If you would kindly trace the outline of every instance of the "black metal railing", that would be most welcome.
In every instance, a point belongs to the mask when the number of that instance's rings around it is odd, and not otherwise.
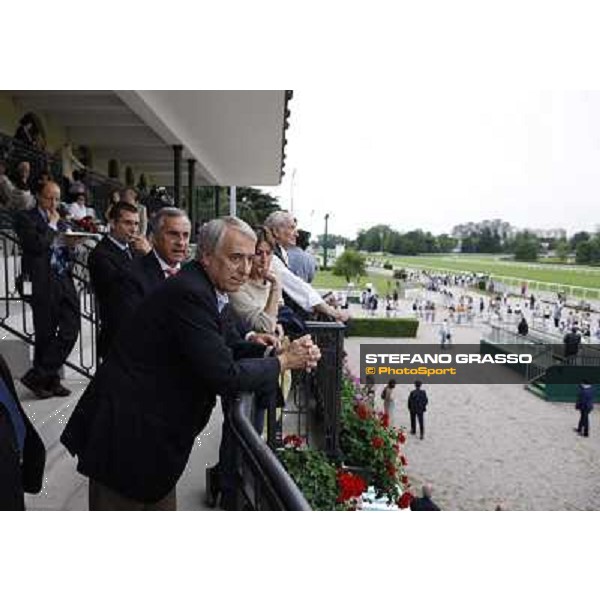
[[[321,352],[321,359],[316,370],[314,378],[315,414],[315,423],[320,426],[320,444],[325,452],[331,457],[338,458],[340,454],[340,435],[342,374],[344,343],[345,325],[335,322],[308,322],[307,326],[313,340],[318,345]]]
[[[285,433],[294,433],[308,440],[311,447],[323,450],[333,459],[340,456],[340,444],[341,394],[345,325],[334,322],[315,322],[306,322],[309,333],[321,350],[321,359],[314,373],[294,372],[292,376],[292,383],[284,411],[284,421]]]
[[[0,286],[0,327],[29,344],[34,345],[34,335],[32,314],[27,301],[20,293],[18,284],[21,273],[21,248],[17,235],[11,229],[1,229],[0,234],[0,249],[2,264],[2,276]],[[97,338],[97,315],[94,296],[91,289],[86,259],[92,247],[83,245],[78,248],[72,274],[78,296],[80,309],[80,322],[78,339],[74,350],[78,361],[67,360],[65,366],[90,379],[95,372],[97,364],[96,342]]]
[[[247,510],[278,510],[307,511],[312,509],[297,486],[269,446],[256,431],[248,417],[253,408],[254,398],[252,394],[244,394],[235,400],[231,412],[231,427],[235,449],[235,469],[238,494],[238,507]]]

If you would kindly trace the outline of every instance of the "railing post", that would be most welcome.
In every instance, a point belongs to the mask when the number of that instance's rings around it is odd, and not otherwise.
[[[339,323],[308,322],[307,327],[321,351],[321,359],[316,370],[317,390],[323,411],[322,420],[323,439],[322,443],[324,451],[332,458],[338,458],[340,454],[341,404],[342,366],[343,345],[345,326]]]
[[[194,228],[195,226],[195,220],[193,219],[194,207],[195,174],[196,159],[187,159],[188,169],[188,194],[187,211]]]
[[[181,162],[182,156],[183,146],[179,145],[173,145],[174,157],[174,202],[176,207],[180,207],[181,203]]]

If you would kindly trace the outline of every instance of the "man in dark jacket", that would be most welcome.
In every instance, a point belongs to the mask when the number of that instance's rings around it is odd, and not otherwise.
[[[579,385],[578,398],[575,407],[580,413],[580,419],[577,428],[574,430],[580,435],[587,437],[589,436],[589,415],[594,407],[594,388],[586,379]]]
[[[11,373],[2,355],[0,355],[0,510],[24,510],[24,492],[35,494],[39,493],[42,489],[45,460],[45,447],[39,436],[22,407],[17,395]]]
[[[58,211],[60,188],[54,182],[46,182],[38,193],[37,206],[30,210],[18,212],[15,216],[15,229],[22,247],[23,294],[28,295],[25,287],[31,283],[31,302],[35,335],[34,358],[33,367],[20,380],[40,398],[69,395],[70,391],[60,383],[59,371],[68,357],[77,339],[79,331],[79,302],[71,275],[72,259],[71,246],[81,240],[77,238],[65,238],[61,235],[69,232],[70,226],[60,218]]]
[[[171,207],[166,207],[157,212],[154,216],[151,223],[152,235],[151,233],[152,248],[150,252],[134,260],[129,273],[129,277],[124,281],[121,292],[120,323],[124,323],[133,316],[135,311],[142,301],[146,297],[168,278],[178,273],[183,263],[188,257],[191,223],[185,211]]]
[[[204,225],[199,237],[197,259],[184,267],[179,275],[171,278],[145,298],[131,319],[118,334],[109,355],[84,393],[60,439],[70,452],[78,457],[78,471],[90,479],[90,509],[120,510],[175,509],[175,486],[185,468],[196,437],[207,424],[218,395],[233,395],[241,391],[271,391],[276,387],[282,369],[314,368],[321,354],[308,337],[294,342],[278,356],[236,359],[236,349],[230,349],[225,342],[220,314],[227,300],[226,294],[237,290],[247,280],[255,250],[255,235],[246,223],[230,216]],[[254,356],[265,356],[265,346],[252,343]],[[252,349],[243,348],[239,355],[250,356]]]
[[[410,506],[411,511],[439,511],[440,509],[431,498],[432,491],[429,485],[425,484],[422,488],[422,498],[415,498],[411,501]]]
[[[415,389],[410,392],[408,400],[408,409],[410,414],[411,428],[411,434],[416,435],[416,423],[418,419],[420,433],[420,439],[424,439],[424,414],[428,401],[427,395],[425,391],[421,389],[422,382],[418,380],[414,382]]]
[[[578,352],[581,339],[580,335],[577,327],[573,327],[570,332],[565,335],[563,340],[564,344],[564,354],[566,359],[576,356]]]
[[[527,321],[524,315],[518,325],[518,334],[522,336],[527,336],[529,331],[529,329]]]
[[[109,220],[110,232],[102,239],[90,254],[88,261],[91,282],[96,296],[99,318],[98,355],[104,359],[115,336],[121,319],[123,299],[123,286],[130,276],[134,256],[144,255],[151,251],[150,243],[138,233],[140,218],[136,207],[128,203],[118,202],[110,209]]]

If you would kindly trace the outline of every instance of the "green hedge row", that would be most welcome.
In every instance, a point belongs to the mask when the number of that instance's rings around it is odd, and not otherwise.
[[[347,336],[362,337],[387,337],[412,338],[416,337],[419,321],[415,319],[379,318],[352,318],[347,331]]]

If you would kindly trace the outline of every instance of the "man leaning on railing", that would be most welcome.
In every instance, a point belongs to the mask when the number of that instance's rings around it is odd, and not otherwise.
[[[247,279],[255,252],[256,235],[247,224],[232,216],[209,222],[199,233],[197,257],[145,298],[121,333],[76,407],[61,438],[62,443],[79,459],[78,471],[90,479],[90,510],[172,510],[176,508],[176,484],[184,470],[196,437],[208,423],[218,395],[232,395],[242,391],[256,392],[276,388],[282,369],[313,369],[320,358],[320,351],[307,336],[294,342],[279,355],[265,355],[265,346],[259,347],[261,358],[236,358],[236,350],[227,345],[221,314],[229,292],[237,291]]]

